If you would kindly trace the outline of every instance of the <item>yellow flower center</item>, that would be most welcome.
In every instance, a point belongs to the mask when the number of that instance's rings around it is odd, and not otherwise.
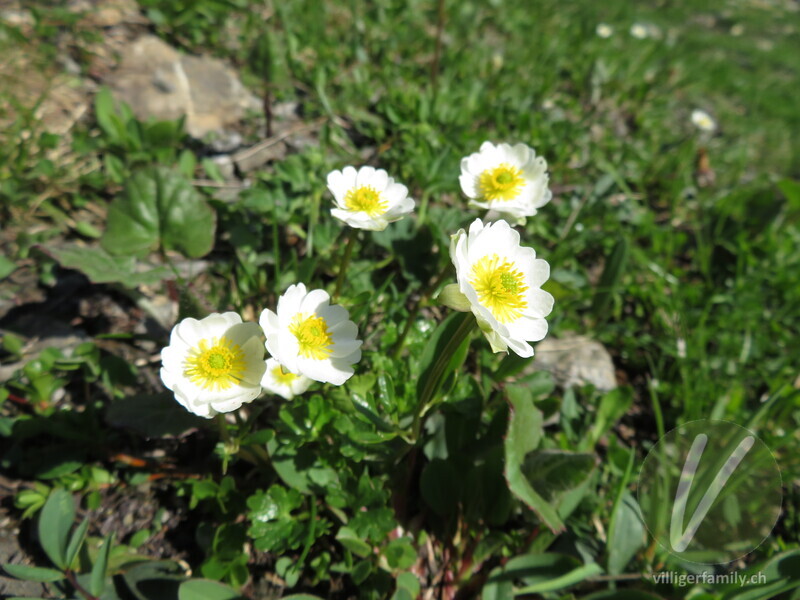
[[[196,347],[191,349],[188,356],[184,362],[184,375],[193,383],[205,389],[218,391],[227,389],[241,381],[246,367],[244,353],[239,346],[224,336],[222,338],[202,339]]]
[[[356,212],[363,212],[372,217],[378,216],[384,214],[388,207],[388,202],[382,198],[380,193],[370,186],[362,186],[357,188],[349,190],[344,198],[345,206],[350,210]]]
[[[472,266],[470,283],[475,290],[480,303],[489,310],[499,322],[506,323],[516,320],[522,315],[522,311],[528,306],[527,302],[524,298],[524,293],[528,288],[524,283],[523,273],[516,269],[514,264],[505,259],[501,259],[497,254],[484,256]]]
[[[281,366],[275,366],[272,371],[273,376],[280,384],[287,385],[291,384],[299,376],[291,372],[286,371],[285,372]]]
[[[326,322],[324,318],[316,315],[308,315],[301,313],[294,317],[289,327],[290,332],[295,336],[299,346],[299,352],[301,356],[318,360],[326,359],[332,352],[331,347],[333,344]]]
[[[479,176],[479,188],[485,200],[490,201],[507,201],[512,200],[517,197],[526,182],[520,169],[506,163],[504,163],[492,169],[487,169]]]

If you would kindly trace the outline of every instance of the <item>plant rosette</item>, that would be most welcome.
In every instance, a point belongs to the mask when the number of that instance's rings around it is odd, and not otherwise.
[[[161,351],[162,365],[160,376],[165,386],[173,392],[177,401],[188,410],[201,417],[210,418],[219,413],[231,412],[261,395],[261,381],[266,368],[264,358],[263,335],[260,327],[254,323],[243,323],[241,317],[233,312],[214,313],[200,320],[189,318],[183,320],[174,327],[171,333],[169,345]]]
[[[446,286],[439,298],[442,303],[457,310],[473,312],[481,330],[495,352],[511,350],[523,358],[533,356],[533,349],[529,342],[540,341],[547,335],[548,327],[546,318],[553,309],[554,297],[540,288],[549,277],[550,266],[544,259],[537,259],[533,248],[521,246],[519,233],[503,220],[487,225],[477,218],[471,225],[468,233],[462,229],[451,236],[450,257],[456,269],[457,283]]]

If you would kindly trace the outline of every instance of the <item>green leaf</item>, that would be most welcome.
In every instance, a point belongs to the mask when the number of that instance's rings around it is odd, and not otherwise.
[[[292,595],[283,597],[282,600],[323,600],[321,597],[307,594],[296,594]]]
[[[60,581],[66,577],[63,573],[54,569],[11,564],[3,564],[3,569],[10,575],[16,578],[29,581],[44,582],[51,582]]]
[[[351,529],[348,527],[344,526],[339,529],[336,538],[344,547],[357,556],[364,558],[372,554],[372,546],[364,541]]]
[[[800,182],[794,181],[790,179],[784,179],[777,183],[779,189],[785,197],[792,208],[796,210],[800,210]]]
[[[268,442],[267,447],[272,464],[281,479],[288,485],[305,494],[310,494],[314,490],[324,490],[338,480],[337,473],[330,467],[321,463],[316,452],[308,447],[295,448],[290,445],[279,442],[276,437]]]
[[[159,167],[152,167],[137,172],[127,182],[122,194],[113,201],[108,210],[107,229],[101,241],[104,248],[112,254],[125,256],[141,255],[159,248],[178,250],[190,257],[198,257],[207,254],[213,246],[216,224],[216,215],[212,208],[179,172]]]
[[[138,600],[174,600],[177,596],[180,583],[186,580],[183,569],[179,564],[173,561],[144,561],[134,565],[123,572],[123,581],[130,592]]]
[[[584,442],[580,445],[581,450],[592,450],[603,435],[628,411],[632,404],[633,400],[633,395],[631,387],[619,387],[605,394],[601,399],[593,425],[588,435],[584,438]]]
[[[634,498],[629,492],[625,491],[612,516],[612,525],[609,530],[607,546],[608,550],[608,572],[612,575],[617,575],[623,573],[627,565],[637,552],[645,543],[645,532],[638,504]]]
[[[181,584],[178,590],[178,600],[233,600],[241,597],[233,588],[216,581],[200,579],[191,579]]]
[[[395,569],[406,569],[413,565],[417,558],[417,552],[413,546],[410,538],[400,538],[391,541],[384,550],[385,555],[390,568]]]
[[[530,396],[519,389],[508,389],[510,406],[509,423],[504,445],[505,455],[505,475],[510,491],[533,510],[554,533],[562,532],[565,528],[555,509],[540,494],[536,492],[521,470],[526,456],[537,447],[542,435],[542,414],[534,405]]]
[[[104,87],[95,95],[95,116],[100,127],[107,136],[113,141],[119,141],[118,129],[114,120],[116,113],[114,99],[109,89]]]
[[[177,403],[173,396],[167,392],[162,394],[133,396],[112,401],[109,406],[106,413],[106,420],[110,425],[132,429],[149,438],[156,438],[170,435],[177,436],[191,429],[202,427],[207,421],[190,413]]]
[[[403,590],[409,594],[413,600],[419,596],[421,588],[419,579],[415,574],[408,572],[398,574],[396,581],[397,591]]]
[[[621,237],[617,242],[606,263],[604,269],[597,286],[592,307],[592,311],[598,321],[605,321],[608,316],[608,312],[615,290],[621,279],[627,264],[630,247],[630,240],[626,237]]]
[[[537,450],[527,455],[524,460],[521,469],[533,487],[541,492],[543,496],[551,500],[560,492],[564,492],[577,487],[588,477],[595,465],[595,458],[594,454],[579,453],[557,450]]]
[[[39,517],[38,530],[41,545],[47,555],[56,566],[65,570],[68,566],[66,561],[67,541],[68,535],[75,517],[75,505],[71,494],[62,488],[56,488],[50,494]]]
[[[765,598],[775,598],[788,591],[800,587],[800,549],[794,549],[776,555],[763,562],[752,565],[745,570],[738,572],[740,576],[745,578],[743,583],[738,582],[722,586],[721,590],[723,600],[761,600]],[[765,579],[764,583],[757,582]]]
[[[0,256],[0,280],[5,278],[15,271],[17,267],[16,263],[4,256]]]
[[[549,592],[561,589],[575,585],[589,578],[597,575],[603,572],[602,568],[596,563],[591,563],[577,568],[563,575],[549,579],[540,583],[526,586],[516,591],[514,596],[529,594]]]
[[[139,285],[154,285],[166,279],[174,279],[174,274],[166,267],[162,266],[154,267],[138,261],[132,256],[113,256],[101,248],[95,248],[83,247],[71,244],[66,244],[59,247],[41,248],[56,260],[64,267],[81,271],[94,283],[121,283],[133,288]]]
[[[470,313],[454,313],[447,317],[436,329],[431,336],[420,359],[420,373],[417,386],[417,392],[420,402],[424,405],[436,397],[445,379],[462,365],[466,357],[469,344],[469,334],[475,325],[475,317]]]
[[[113,532],[105,538],[92,567],[89,587],[90,593],[94,596],[100,596],[105,588],[106,578],[106,573],[108,562],[109,554],[113,544],[114,536]]]
[[[89,524],[88,516],[74,531],[71,537],[65,553],[65,561],[68,566],[71,566],[85,538]]]

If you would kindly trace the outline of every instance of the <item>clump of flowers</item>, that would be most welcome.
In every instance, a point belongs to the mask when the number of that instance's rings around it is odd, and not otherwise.
[[[238,409],[266,391],[289,400],[306,392],[314,381],[341,386],[351,378],[362,355],[362,342],[347,309],[335,303],[325,289],[308,289],[303,282],[290,285],[278,300],[276,310],[263,309],[258,323],[245,323],[235,312],[215,313],[201,320],[185,319],[173,329],[169,346],[163,349],[161,377],[166,387],[173,391],[178,402],[193,413],[208,418]],[[441,302],[460,311],[471,312],[494,352],[512,351],[524,358],[534,355],[531,343],[544,339],[548,329],[546,318],[553,308],[553,297],[540,288],[549,277],[549,265],[530,248],[520,244],[520,235],[504,218],[488,225],[476,218],[466,232],[463,228],[451,236],[450,255],[458,281],[442,290]],[[523,222],[551,199],[546,161],[525,144],[483,143],[479,152],[462,159],[459,183],[473,205],[501,213],[516,222]],[[415,205],[406,188],[380,169],[347,167],[329,174],[327,180],[336,202],[331,214],[355,228],[379,231],[412,211]],[[334,297],[338,297],[356,238],[350,234],[339,269]],[[466,321],[459,335],[468,335],[470,326]]]
[[[534,150],[525,144],[510,145],[505,143],[495,145],[487,141],[482,144],[479,151],[461,160],[461,173],[459,180],[462,191],[470,200],[470,206],[495,211],[508,216],[516,223],[523,223],[526,217],[535,215],[538,209],[547,204],[552,198],[552,194],[548,187],[547,163],[543,157],[537,156]]]

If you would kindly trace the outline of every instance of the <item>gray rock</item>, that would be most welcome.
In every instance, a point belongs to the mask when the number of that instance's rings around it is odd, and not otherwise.
[[[535,359],[532,366],[537,370],[546,370],[552,373],[557,384],[565,388],[590,384],[600,391],[609,391],[617,387],[615,369],[610,355],[602,344],[587,337],[572,335],[558,339],[549,337],[535,345]]]
[[[145,34],[124,49],[120,66],[108,82],[116,98],[129,104],[138,119],[173,120],[185,115],[187,132],[193,137],[200,139],[210,135],[217,138],[227,136],[226,129],[238,123],[249,109],[258,110],[260,102],[243,86],[235,72],[218,59],[184,55],[155,36]]]

